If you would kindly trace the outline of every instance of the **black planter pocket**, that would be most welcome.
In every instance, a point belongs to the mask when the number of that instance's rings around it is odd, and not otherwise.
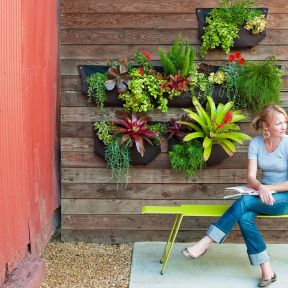
[[[173,97],[173,99],[169,99],[168,102],[168,107],[185,108],[189,108],[193,107],[192,98],[191,93],[188,91],[184,92],[183,92],[178,96]]]
[[[88,89],[87,78],[91,75],[97,72],[102,73],[106,73],[109,67],[108,66],[100,65],[78,65],[78,70],[80,75],[81,83],[81,92],[85,95],[87,95]],[[115,87],[113,90],[109,91],[106,90],[106,94],[107,98],[105,102],[104,101],[104,106],[109,107],[122,107],[123,105],[123,101],[119,99],[118,98],[118,93]]]
[[[238,34],[240,38],[235,38],[233,47],[239,49],[252,47],[256,45],[266,37],[266,30],[265,30],[258,34],[252,34],[250,30],[247,30],[243,27],[239,27],[239,32]],[[209,12],[213,9],[211,8],[196,8],[196,12],[198,20],[198,37],[201,41],[204,33],[203,29],[206,25],[206,21],[205,23],[206,18],[209,14]],[[256,8],[262,11],[266,19],[268,12],[268,8]],[[220,9],[218,8],[213,8],[216,9]],[[250,8],[253,9],[255,8]]]
[[[212,149],[211,154],[209,158],[206,162],[206,166],[211,166],[219,164],[229,157],[229,156],[224,150],[221,145],[217,144],[214,144],[212,147]]]
[[[144,145],[145,151],[143,157],[141,155],[137,150],[135,144],[130,148],[129,149],[131,161],[132,166],[133,165],[146,165],[153,161],[160,153],[161,151],[160,145],[156,145],[156,144],[152,145],[148,143],[145,140]],[[96,130],[93,130],[94,142],[94,150],[95,154],[99,156],[104,160],[105,160],[105,146],[103,142],[98,137],[95,131]]]
[[[213,93],[212,97],[214,102],[216,106],[220,103],[226,104],[228,101],[227,92],[224,86],[222,85],[214,85],[213,89]]]

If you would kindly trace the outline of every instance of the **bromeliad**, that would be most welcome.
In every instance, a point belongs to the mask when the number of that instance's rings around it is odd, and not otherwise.
[[[208,102],[206,111],[200,104],[196,97],[193,97],[193,105],[195,106],[196,112],[187,109],[183,109],[188,115],[192,119],[197,123],[194,123],[183,121],[178,122],[186,125],[194,130],[194,132],[187,134],[183,139],[183,141],[189,141],[196,138],[203,138],[203,146],[204,150],[203,155],[204,160],[207,161],[211,154],[212,145],[217,144],[221,145],[227,154],[231,156],[236,150],[235,142],[243,145],[243,140],[249,140],[252,138],[244,133],[238,132],[241,128],[235,123],[246,118],[246,116],[241,114],[241,110],[233,111],[232,109],[233,105],[232,101],[225,104],[220,103],[217,107],[211,97],[207,97]]]
[[[150,121],[150,117],[143,115],[138,117],[136,113],[129,114],[125,112],[121,111],[116,111],[117,118],[114,118],[111,120],[113,124],[112,129],[113,135],[123,135],[120,142],[121,145],[131,138],[130,145],[131,147],[135,143],[137,150],[141,155],[143,157],[145,151],[144,144],[144,140],[152,145],[153,145],[151,139],[155,139],[158,138],[158,133],[154,131],[150,130],[149,125],[146,123]]]

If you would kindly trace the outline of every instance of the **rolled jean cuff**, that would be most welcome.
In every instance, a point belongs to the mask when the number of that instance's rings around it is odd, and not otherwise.
[[[211,224],[207,232],[207,234],[214,242],[221,243],[225,240],[228,235],[228,234],[224,232],[216,226],[212,224]]]
[[[259,253],[254,254],[250,254],[248,255],[250,260],[251,265],[255,266],[258,265],[262,264],[269,261],[270,259],[270,257],[266,249],[265,250]]]

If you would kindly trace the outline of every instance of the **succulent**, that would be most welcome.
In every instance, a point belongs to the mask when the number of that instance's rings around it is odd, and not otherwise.
[[[130,147],[135,143],[137,151],[143,156],[145,151],[144,144],[144,140],[152,145],[153,145],[151,139],[158,137],[158,133],[154,131],[150,130],[150,129],[147,123],[150,119],[148,116],[142,115],[138,117],[136,113],[129,114],[125,112],[121,111],[116,111],[117,119],[116,117],[111,120],[113,124],[112,129],[113,135],[122,135],[120,143],[121,145],[130,139]]]
[[[105,81],[105,86],[108,91],[113,90],[116,85],[118,93],[123,93],[127,91],[128,89],[128,83],[130,79],[130,77],[128,74],[128,66],[126,62],[125,61],[121,61],[119,67],[115,66],[111,66],[108,70],[107,74],[109,80]]]

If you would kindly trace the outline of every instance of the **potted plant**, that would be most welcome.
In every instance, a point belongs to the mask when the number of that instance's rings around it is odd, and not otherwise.
[[[182,36],[180,32],[169,50],[165,53],[163,49],[159,47],[159,52],[161,63],[163,67],[163,76],[164,80],[161,86],[168,95],[168,107],[191,107],[192,103],[192,96],[194,95],[203,100],[208,96],[212,94],[211,86],[206,75],[197,71],[198,67],[195,61],[196,53],[194,48],[189,46],[188,40],[182,43]]]
[[[97,65],[78,65],[78,70],[80,75],[81,81],[81,92],[88,97],[89,102],[93,102],[102,111],[104,106],[111,107],[120,107],[124,104],[118,97],[119,93],[123,93],[127,90],[127,86],[130,78],[127,73],[129,68],[128,66],[127,59],[122,58],[119,62],[110,62],[109,66]]]
[[[266,20],[268,9],[266,8],[251,8],[255,5],[255,1],[242,1],[220,0],[219,2],[220,8],[210,9],[212,8],[197,8],[196,11],[199,25],[198,36],[202,43],[200,50],[200,54],[203,58],[207,54],[208,50],[214,49],[218,47],[223,49],[228,54],[231,48],[231,47],[238,48],[246,48],[254,46],[266,37]]]
[[[190,141],[199,138],[203,140],[202,144],[203,148],[203,157],[207,164],[214,165],[222,162],[225,155],[231,156],[236,151],[236,147],[233,142],[243,144],[243,140],[251,140],[250,136],[243,133],[239,132],[240,128],[235,122],[245,119],[245,116],[239,111],[232,111],[233,102],[231,101],[225,104],[220,103],[217,108],[211,97],[207,97],[208,103],[205,110],[195,96],[193,99],[193,104],[196,110],[195,112],[187,109],[183,109],[194,122],[194,123],[183,121],[178,121],[181,123],[189,127],[195,131],[187,134],[183,139],[183,141]],[[212,148],[217,149],[217,153],[212,152]]]
[[[241,70],[236,80],[236,87],[239,99],[243,99],[245,103],[247,108],[254,114],[258,112],[262,109],[264,105],[271,103],[280,104],[280,94],[282,83],[282,73],[280,68],[276,65],[274,57],[267,57],[264,61],[256,62],[247,61]]]
[[[97,132],[94,134],[95,144],[95,153],[103,158],[107,161],[107,166],[112,169],[112,178],[118,179],[119,181],[125,179],[129,170],[130,165],[144,165],[149,163],[161,152],[159,138],[157,131],[162,131],[159,125],[149,126],[148,123],[151,119],[143,114],[139,116],[135,113],[129,114],[122,111],[116,111],[116,116],[109,121],[97,122],[93,124],[94,131]]]

